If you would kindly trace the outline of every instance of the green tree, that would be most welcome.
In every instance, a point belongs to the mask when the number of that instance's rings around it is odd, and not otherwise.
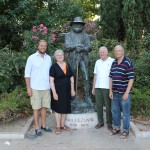
[[[139,55],[139,49],[138,49],[140,42],[141,39],[143,34],[143,30],[144,28],[142,19],[143,7],[143,1],[141,0],[125,0],[123,4],[124,6],[122,12],[124,22],[126,31],[126,37],[127,49],[130,50],[130,55],[133,55],[130,57],[137,59],[137,58]]]
[[[11,49],[20,49],[21,45],[21,40],[23,37],[21,36],[24,29],[28,29],[33,23],[34,20],[36,20],[37,15],[39,11],[44,5],[43,1],[34,0],[0,0],[0,34],[0,48],[4,47],[9,44],[12,45]]]
[[[113,1],[105,0],[101,0],[100,11],[102,28],[104,37],[118,39],[118,41],[122,40],[126,44],[128,52],[131,58],[135,60],[137,59],[140,53],[140,47],[142,40],[143,36],[145,36],[149,33],[150,29],[149,27],[150,25],[150,9],[146,9],[150,7],[150,1],[144,0],[111,0]]]
[[[84,16],[87,18],[93,18],[94,16],[99,14],[99,5],[101,0],[77,0],[81,2],[81,6],[82,6],[84,12]]]
[[[149,10],[150,4],[150,0],[142,0],[143,2],[143,6],[142,17],[141,15],[142,19],[142,20],[144,28],[144,32],[145,34],[150,33],[150,8]]]
[[[59,31],[64,23],[64,22],[69,21],[75,17],[76,16],[80,16],[84,18],[88,16],[88,17],[91,16],[96,13],[95,3],[96,4],[98,0],[87,0],[83,1],[77,0],[76,1],[72,0],[41,0],[43,1],[35,0],[0,0],[0,34],[0,48],[2,48],[6,46],[7,45],[11,45],[11,49],[16,50],[17,50],[21,49],[22,43],[24,37],[23,36],[24,30],[30,30],[31,26],[36,25],[42,24],[46,25],[50,30],[54,29],[59,32]]]
[[[150,81],[150,73],[149,75],[150,69],[150,43],[149,45],[150,41],[150,33],[146,35],[142,40],[141,46],[142,52],[140,52],[140,56],[139,57],[136,61],[135,65],[135,69],[136,81],[134,86],[137,88],[142,89],[140,88],[146,87],[150,88],[149,79]]]
[[[110,0],[112,1],[106,0],[101,0],[100,3],[100,8],[101,24],[103,32],[103,36],[106,38],[111,38],[116,39],[123,41],[125,37],[125,29],[122,17],[122,15],[123,3],[122,5],[123,0]]]
[[[50,28],[54,28],[59,30],[63,24],[67,21],[69,21],[75,17],[76,16],[81,16],[82,18],[83,14],[83,8],[82,10],[80,2],[71,0],[66,0],[68,1],[64,0],[48,0],[48,7],[50,15],[49,21],[50,19],[51,24]]]

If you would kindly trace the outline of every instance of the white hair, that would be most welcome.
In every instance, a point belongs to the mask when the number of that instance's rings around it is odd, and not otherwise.
[[[104,49],[108,54],[108,49],[104,46],[103,46],[99,48],[99,50]]]
[[[64,54],[65,53],[61,50],[59,49],[55,51],[54,56],[55,58],[57,54],[61,53],[63,56]]]

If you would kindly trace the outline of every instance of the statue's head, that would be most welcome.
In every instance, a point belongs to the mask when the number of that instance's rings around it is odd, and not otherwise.
[[[71,26],[73,31],[77,33],[83,32],[82,31],[83,29],[85,24],[81,18],[79,17],[75,17],[74,20],[70,23],[70,27]]]

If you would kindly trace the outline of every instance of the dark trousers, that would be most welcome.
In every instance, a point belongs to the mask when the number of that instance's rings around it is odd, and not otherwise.
[[[99,124],[102,125],[104,124],[103,113],[103,107],[105,103],[106,109],[106,121],[107,125],[112,125],[112,120],[111,105],[111,99],[109,97],[109,89],[96,88],[95,90],[96,106],[97,113]]]

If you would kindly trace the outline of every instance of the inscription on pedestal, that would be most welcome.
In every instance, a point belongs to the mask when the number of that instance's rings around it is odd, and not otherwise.
[[[66,126],[67,126],[73,129],[89,128],[91,128],[96,127],[94,126],[98,123],[97,116],[96,112],[92,113],[78,114],[69,114],[68,113],[67,118],[65,122]]]

